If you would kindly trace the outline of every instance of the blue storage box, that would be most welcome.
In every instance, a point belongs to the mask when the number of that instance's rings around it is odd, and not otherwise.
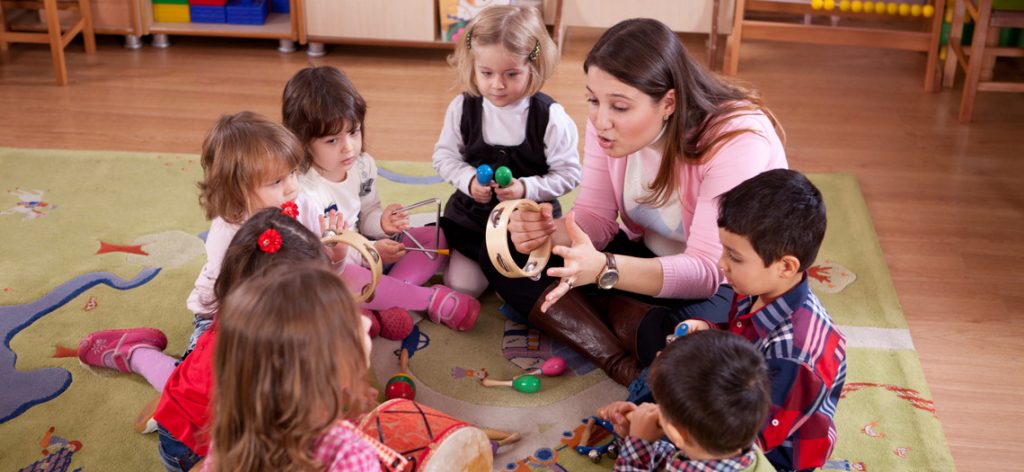
[[[276,13],[290,13],[290,0],[272,0],[271,7],[271,12]]]
[[[194,5],[189,6],[191,22],[196,23],[226,23],[226,7],[222,6]]]
[[[269,0],[229,0],[226,6],[226,19],[228,24],[239,24],[260,25],[264,24],[269,13]]]

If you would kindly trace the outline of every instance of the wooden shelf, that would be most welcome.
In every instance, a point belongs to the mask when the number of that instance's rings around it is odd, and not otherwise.
[[[385,39],[355,38],[332,36],[322,36],[308,35],[306,39],[310,42],[315,42],[329,44],[380,46],[405,47],[427,49],[454,49],[455,42],[442,41],[438,39],[430,41],[393,40]]]
[[[188,23],[154,22],[149,27],[149,34],[163,34],[185,36],[234,37],[245,38],[288,39],[294,39],[290,14],[284,13],[271,13],[268,17],[266,23],[262,25],[249,25],[202,23]]]

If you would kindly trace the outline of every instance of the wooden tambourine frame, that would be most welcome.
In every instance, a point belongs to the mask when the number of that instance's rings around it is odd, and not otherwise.
[[[382,259],[370,240],[354,231],[343,230],[339,232],[329,231],[320,240],[325,244],[329,244],[344,243],[358,251],[369,266],[372,276],[371,282],[362,288],[358,300],[361,303],[371,301],[382,274]]]
[[[513,211],[520,209],[540,211],[540,206],[536,202],[526,199],[504,201],[498,204],[487,219],[485,240],[490,260],[499,273],[509,278],[518,278],[527,277],[534,278],[539,277],[549,260],[552,247],[552,242],[550,238],[541,246],[532,251],[525,265],[521,268],[516,265],[508,248],[508,224]]]

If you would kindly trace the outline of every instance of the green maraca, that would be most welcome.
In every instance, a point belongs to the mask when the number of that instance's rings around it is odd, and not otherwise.
[[[500,386],[506,386],[511,387],[520,392],[525,393],[535,393],[541,389],[541,382],[539,376],[528,374],[526,375],[522,375],[512,380],[505,381],[501,381],[484,378],[480,382],[485,386],[489,387]]]
[[[501,187],[505,187],[512,183],[513,177],[512,171],[508,167],[504,166],[500,166],[495,170],[494,175],[494,181]]]

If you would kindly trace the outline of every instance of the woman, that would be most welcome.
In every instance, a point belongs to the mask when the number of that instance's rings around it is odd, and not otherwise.
[[[580,352],[619,383],[628,384],[664,345],[664,337],[679,320],[695,317],[724,321],[733,293],[723,282],[717,263],[722,253],[717,226],[717,197],[739,183],[768,169],[788,167],[777,123],[756,93],[711,74],[689,56],[677,36],[665,25],[653,19],[633,19],[621,22],[604,33],[589,53],[584,65],[589,106],[581,189],[571,214],[555,221],[547,204],[539,212],[515,211],[508,229],[518,252],[525,254],[552,238],[555,245],[553,260],[540,282],[504,278],[486,263],[488,278],[505,301],[518,313],[529,313],[530,322]]]

